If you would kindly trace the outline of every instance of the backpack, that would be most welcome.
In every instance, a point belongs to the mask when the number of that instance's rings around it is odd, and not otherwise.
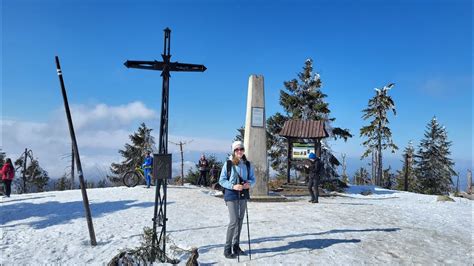
[[[226,163],[226,175],[228,181],[229,179],[231,174],[232,166],[232,162],[231,160],[227,160]],[[245,159],[245,163],[247,168],[247,174],[251,173],[250,172],[250,162],[246,160]],[[222,188],[222,192],[224,193],[225,189],[226,188]]]

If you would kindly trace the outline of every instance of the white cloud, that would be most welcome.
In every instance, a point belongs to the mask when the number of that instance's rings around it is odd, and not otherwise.
[[[79,130],[83,128],[94,129],[111,129],[120,128],[129,124],[134,121],[140,121],[153,119],[157,119],[158,117],[157,113],[153,110],[148,108],[141,102],[136,101],[128,104],[116,106],[111,106],[101,103],[93,106],[87,105],[72,105],[71,108],[72,117],[75,129]],[[64,108],[61,107],[56,110],[55,116],[58,122],[66,123],[66,118],[64,112]]]
[[[140,122],[147,122],[157,118],[156,112],[140,102],[133,102],[125,105],[111,106],[105,104],[89,105],[72,105],[72,114],[84,175],[88,179],[104,178],[108,173],[108,168],[112,162],[118,162],[122,160],[118,152],[126,143],[130,142],[129,135],[135,132]],[[67,155],[71,154],[71,144],[69,132],[63,109],[57,108],[46,122],[37,122],[13,120],[0,120],[1,148],[13,159],[19,158],[26,148],[31,149],[43,168],[54,178],[60,177],[70,168],[70,159]],[[169,136],[169,140],[193,140],[185,148],[185,153],[216,152],[226,152],[231,144],[224,140],[176,136]],[[180,175],[181,169],[180,156],[174,155],[173,160],[173,176]],[[168,146],[171,153],[179,153],[179,147],[170,143]],[[190,161],[185,161],[185,173],[195,164]],[[158,141],[158,130],[153,130],[154,136]]]

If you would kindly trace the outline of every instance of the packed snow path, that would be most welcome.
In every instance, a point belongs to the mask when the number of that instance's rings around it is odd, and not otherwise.
[[[295,198],[291,201],[273,203],[249,202],[249,210],[252,260],[242,255],[239,261],[248,265],[305,264],[334,265],[374,264],[421,264],[428,265],[439,264],[472,265],[473,246],[472,221],[472,204],[469,200],[456,198],[456,202],[436,202],[436,196],[432,196],[378,189],[372,195],[364,196],[357,193],[360,187],[352,187],[349,192],[336,197],[320,198],[320,204],[307,203],[308,197]],[[144,227],[152,227],[154,190],[141,187],[132,188],[120,187],[88,190],[95,231],[98,244],[95,248],[89,245],[89,239],[80,190],[19,195],[2,199],[0,204],[1,234],[0,265],[21,264],[37,265],[45,263],[101,265],[108,262],[122,249],[138,247]],[[191,186],[168,186],[168,234],[174,244],[185,249],[199,247],[199,261],[202,265],[237,263],[237,260],[225,259],[222,254],[229,214],[222,198],[213,197],[208,189]],[[241,239],[241,247],[247,251],[247,226],[244,222]],[[185,264],[186,254],[175,253],[171,256],[182,259],[181,264]]]

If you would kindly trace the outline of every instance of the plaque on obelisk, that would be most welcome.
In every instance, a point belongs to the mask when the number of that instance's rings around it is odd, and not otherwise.
[[[255,171],[256,183],[251,192],[252,196],[268,196],[268,169],[266,139],[266,122],[265,111],[264,88],[264,78],[260,75],[253,75],[249,76],[246,116],[244,140],[245,152],[248,159],[252,164]]]

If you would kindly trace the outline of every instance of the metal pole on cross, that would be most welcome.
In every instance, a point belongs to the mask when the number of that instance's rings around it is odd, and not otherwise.
[[[167,27],[164,31],[164,47],[162,57],[163,61],[132,61],[128,60],[123,64],[128,68],[134,68],[141,69],[162,71],[161,75],[163,79],[162,84],[162,92],[161,115],[159,137],[159,149],[158,158],[167,155],[168,139],[168,126],[169,104],[169,83],[170,71],[187,72],[204,72],[207,68],[203,65],[181,63],[169,61],[171,57],[170,50],[170,36],[171,30]],[[166,262],[166,225],[167,219],[166,212],[167,190],[167,179],[171,177],[171,171],[168,170],[170,177],[157,176],[156,183],[155,200],[153,220],[152,253],[151,255],[153,263],[156,260],[155,245],[161,245],[162,253],[159,257],[161,262]],[[157,226],[157,222],[162,228],[158,239],[156,231]],[[171,160],[169,160],[169,165],[165,166],[166,169],[171,169]]]

